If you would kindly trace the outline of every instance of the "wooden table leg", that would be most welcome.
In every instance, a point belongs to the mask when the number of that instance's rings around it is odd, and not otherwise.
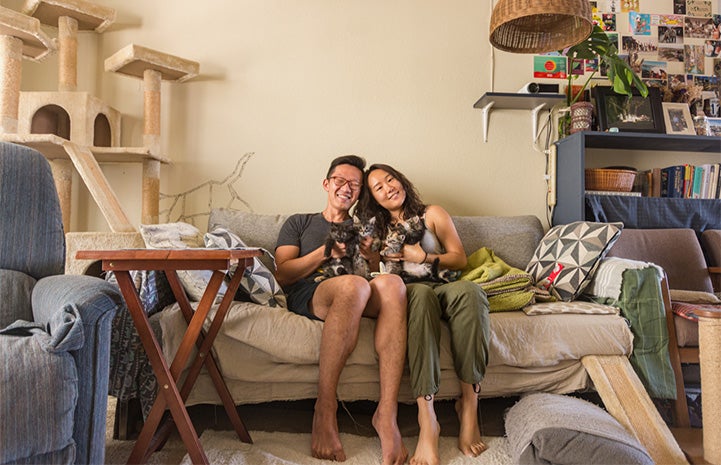
[[[140,298],[128,271],[116,270],[117,280],[147,355],[158,381],[160,394],[156,403],[160,402],[167,403],[178,428],[179,433],[187,449],[193,463],[208,464],[208,460],[203,450],[196,432],[193,426],[173,378],[162,354],[161,348],[154,335],[147,316],[144,311]],[[128,460],[128,464],[142,464],[147,460],[147,451],[157,424],[151,429],[151,425],[147,421]]]
[[[243,422],[238,413],[232,396],[222,376],[212,351],[212,345],[218,333],[240,284],[244,269],[253,262],[246,260],[244,264],[242,260],[228,285],[226,293],[211,323],[208,333],[204,335],[202,331],[197,341],[198,353],[189,371],[185,381],[180,391],[183,401],[187,399],[203,365],[205,365],[218,394],[224,406],[226,412],[241,442],[252,444],[252,440]],[[189,323],[193,315],[192,307],[186,297],[179,305],[185,319]],[[182,285],[177,279],[169,279],[172,288]]]

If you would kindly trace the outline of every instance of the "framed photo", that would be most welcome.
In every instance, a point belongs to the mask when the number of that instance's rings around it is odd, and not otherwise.
[[[685,134],[696,135],[693,121],[688,104],[684,103],[678,103],[662,102],[662,108],[665,126],[667,134]]]
[[[612,86],[594,86],[593,92],[598,112],[600,131],[606,131],[610,128],[617,128],[619,132],[665,133],[665,127],[662,114],[661,97],[659,87],[648,87],[649,93],[646,98],[642,97],[637,89],[633,89],[631,96],[614,93]]]
[[[721,137],[721,118],[706,118],[706,135],[711,136]]]

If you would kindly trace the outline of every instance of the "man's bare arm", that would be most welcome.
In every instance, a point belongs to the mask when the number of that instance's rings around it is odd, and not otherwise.
[[[292,245],[285,245],[277,247],[275,251],[275,256],[277,268],[275,274],[277,280],[281,286],[291,285],[315,272],[320,266],[324,260],[324,245],[318,248],[305,256],[299,257],[300,248]]]

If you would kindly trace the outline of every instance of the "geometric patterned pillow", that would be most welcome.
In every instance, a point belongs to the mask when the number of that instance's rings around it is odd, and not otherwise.
[[[258,257],[253,257],[253,264],[245,269],[240,284],[240,289],[244,290],[253,302],[266,306],[287,308],[286,296],[273,274]],[[204,241],[207,248],[240,249],[247,247],[243,241],[235,234],[224,228],[217,228],[211,232],[205,234]],[[228,277],[232,277],[236,270],[237,264],[227,272]],[[260,249],[268,255],[274,263],[274,257],[266,249]]]
[[[535,280],[538,287],[545,288],[561,300],[568,302],[576,299],[590,282],[596,269],[607,252],[619,237],[623,227],[623,223],[602,223],[580,221],[568,224],[556,226],[550,229],[539,243],[531,260],[525,269]]]

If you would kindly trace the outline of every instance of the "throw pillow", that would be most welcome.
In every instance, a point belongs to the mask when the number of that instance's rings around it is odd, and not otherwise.
[[[623,227],[623,223],[600,223],[580,221],[568,224],[556,226],[550,229],[539,243],[531,260],[525,270],[532,275],[539,287],[547,289],[560,300],[567,301],[572,301],[583,291],[590,281],[601,260],[619,236]]]
[[[140,225],[140,231],[147,248],[156,249],[170,249],[203,248],[203,234],[194,226],[188,223],[179,222],[175,223]],[[179,279],[191,301],[200,301],[212,275],[212,271],[206,270],[181,270],[177,272]],[[228,288],[223,282],[214,303],[219,303]]]
[[[619,314],[619,309],[613,306],[590,302],[576,300],[569,302],[552,302],[540,303],[529,305],[522,309],[528,315],[565,314]]]
[[[507,411],[505,419],[505,429],[514,463],[525,464],[617,464],[639,464],[650,465],[654,463],[647,451],[640,442],[606,411],[596,405],[584,400],[564,395],[541,393],[534,393],[524,397]]]
[[[254,257],[253,264],[244,270],[240,286],[249,296],[252,301],[261,305],[287,308],[286,297],[281,287],[274,277],[273,272],[268,269],[258,257]],[[233,249],[247,247],[241,238],[224,228],[217,228],[210,232],[205,234],[204,239],[206,247],[213,248]],[[265,249],[261,249],[274,265],[274,258],[270,252]],[[227,276],[232,277],[236,271],[237,266],[230,269]]]

